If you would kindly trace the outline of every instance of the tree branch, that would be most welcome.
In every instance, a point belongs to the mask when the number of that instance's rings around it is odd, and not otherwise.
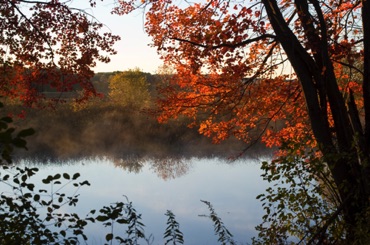
[[[34,25],[34,24],[18,7],[16,3],[12,1],[9,1],[10,3],[18,12],[34,29],[41,37],[46,43],[49,48],[50,54],[51,52],[52,59],[51,59],[54,64],[54,51],[52,47],[52,45],[48,39],[42,31],[40,31],[38,27]]]
[[[332,58],[332,62],[334,62],[349,68],[352,69],[353,69],[357,72],[358,72],[362,75],[364,75],[364,72],[353,65],[339,61],[340,60],[333,60]]]
[[[325,223],[311,238],[307,243],[307,245],[313,244],[315,240],[318,236],[320,236],[320,240],[315,244],[321,244],[323,241],[324,235],[326,231],[330,224],[332,224],[337,218],[344,208],[349,199],[348,198],[343,202],[342,202],[340,206],[338,208],[329,218]],[[303,241],[301,241],[297,244],[299,244]]]
[[[265,35],[257,36],[259,37],[249,39],[242,42],[233,44],[234,43],[225,43],[218,45],[212,46],[199,43],[185,39],[181,38],[174,37],[169,39],[175,40],[181,42],[189,43],[189,44],[207,49],[216,49],[226,47],[231,48],[235,48],[247,45],[251,43],[269,38],[271,38],[275,39],[276,37],[275,35],[269,34],[263,34]]]

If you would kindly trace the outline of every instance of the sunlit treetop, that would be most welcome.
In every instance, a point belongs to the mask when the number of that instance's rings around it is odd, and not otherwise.
[[[289,41],[272,26],[273,14],[269,14],[267,5],[283,17],[284,24],[297,40],[290,45],[299,45],[303,52],[297,53],[297,57],[304,59],[311,70],[311,81],[315,87],[322,87],[327,72],[334,72],[340,89],[346,95],[350,88],[354,93],[360,112],[363,101],[357,95],[361,90],[361,57],[363,53],[361,7],[361,1],[216,1],[210,0],[197,3],[184,1],[163,1],[121,1],[121,8],[116,8],[117,13],[124,14],[138,8],[144,8],[146,12],[146,22],[145,27],[159,53],[166,64],[177,69],[170,85],[162,89],[163,96],[160,102],[162,112],[158,120],[164,121],[184,115],[194,119],[192,126],[198,126],[201,133],[212,137],[216,143],[232,135],[251,143],[258,136],[270,146],[279,145],[287,138],[300,142],[305,139],[310,147],[316,144],[312,137],[312,131],[308,117],[307,106],[302,88],[302,84],[298,82],[301,76],[290,62],[296,62],[288,58],[285,46]],[[316,97],[323,117],[331,128],[334,124],[327,95],[317,90]],[[331,68],[327,63],[325,54],[329,55]]]
[[[106,63],[110,61],[109,56],[116,53],[112,45],[120,38],[103,30],[104,25],[83,9],[73,8],[73,1],[64,1],[54,0],[48,1],[6,0],[0,2],[0,17],[1,21],[0,28],[1,34],[0,38],[1,96],[8,96],[19,99],[28,105],[34,104],[42,96],[38,91],[44,86],[49,86],[60,92],[69,91],[76,87],[83,88],[85,97],[95,92],[89,81],[93,74],[92,69],[98,61]],[[93,0],[85,1],[86,8],[94,8],[96,4]]]

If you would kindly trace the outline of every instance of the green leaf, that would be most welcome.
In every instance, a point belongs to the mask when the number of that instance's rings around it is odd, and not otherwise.
[[[26,175],[22,175],[21,179],[23,183],[24,182],[27,180],[28,176]]]
[[[53,178],[55,180],[60,179],[61,178],[61,174],[57,173],[59,174],[55,174]]]
[[[94,223],[95,223],[95,219],[92,217],[90,217],[88,218],[84,219],[91,222]]]
[[[60,205],[54,204],[52,204],[52,207],[55,209],[59,209],[60,207]]]
[[[43,183],[46,184],[50,184],[51,180],[52,181],[53,178],[50,174],[47,178],[42,180]]]
[[[114,234],[110,233],[106,235],[106,240],[109,241],[113,239],[113,235]]]
[[[35,135],[35,130],[31,128],[29,128],[27,129],[21,130],[17,135],[17,137],[23,138],[29,136],[33,135],[34,133]]]
[[[75,173],[72,178],[74,180],[78,178],[79,176],[80,178],[80,174],[79,173]]]
[[[26,198],[31,198],[32,196],[32,194],[30,193],[25,193],[23,197]]]
[[[33,198],[34,200],[34,201],[38,202],[40,199],[40,195],[36,194],[36,196],[35,194]]]
[[[64,238],[66,235],[66,231],[65,230],[61,230],[60,233]]]
[[[66,173],[64,173],[63,176],[64,178],[69,180],[70,179],[70,175]]]
[[[123,219],[117,219],[116,222],[120,224],[127,224],[130,222],[126,219],[122,218]]]
[[[27,189],[31,191],[33,191],[35,186],[34,184],[30,183],[28,184],[27,185]]]
[[[96,220],[100,222],[104,222],[110,219],[109,218],[108,216],[104,216],[100,215],[96,217]]]
[[[6,175],[3,177],[3,181],[7,181],[9,179],[10,175],[6,174],[8,175]]]

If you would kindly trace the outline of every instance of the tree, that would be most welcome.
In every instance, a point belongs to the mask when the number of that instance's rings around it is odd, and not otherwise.
[[[285,142],[296,145],[294,155],[316,146],[320,151],[322,161],[326,163],[339,195],[339,204],[337,215],[342,215],[345,223],[345,239],[349,244],[360,238],[355,231],[369,226],[369,217],[364,215],[369,208],[370,196],[370,50],[370,2],[355,0],[340,1],[300,0],[268,0],[254,1],[210,0],[200,3],[147,0],[136,5],[136,1],[126,1],[116,8],[116,13],[125,14],[139,7],[145,7],[147,11],[145,27],[166,64],[175,67],[177,72],[169,85],[161,91],[167,96],[161,101],[162,113],[159,118],[162,122],[182,114],[192,118],[202,134],[212,137],[216,143],[233,135],[247,142],[260,138],[269,146],[275,145],[280,146]]]
[[[72,90],[77,84],[85,91],[84,95],[86,96],[95,92],[90,80],[94,73],[91,68],[95,66],[97,61],[109,63],[109,55],[116,54],[112,46],[120,38],[107,32],[102,32],[103,24],[84,10],[73,7],[69,1],[52,0],[48,1],[6,0],[0,3],[1,32],[0,43],[0,95],[19,99],[28,105],[34,104],[42,96],[37,89],[44,86],[50,86],[61,92]],[[88,0],[91,9],[96,6],[95,0]]]
[[[109,78],[109,96],[113,103],[124,106],[130,108],[134,110],[148,108],[151,98],[148,88],[147,75],[137,68],[135,69],[131,69],[123,72],[119,72]]]

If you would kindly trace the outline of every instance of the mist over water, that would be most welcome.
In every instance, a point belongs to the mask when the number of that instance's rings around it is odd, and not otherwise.
[[[79,159],[89,157],[108,157],[116,160],[130,158],[164,158],[217,157],[228,159],[238,156],[245,149],[246,145],[235,139],[231,138],[217,145],[213,144],[211,140],[199,134],[195,128],[188,128],[186,120],[164,124],[160,124],[151,116],[142,112],[115,106],[107,106],[93,107],[76,112],[65,106],[52,111],[28,110],[26,119],[18,121],[20,128],[33,127],[37,134],[28,138],[28,151],[17,151],[15,156],[22,158],[36,158],[40,160],[58,160]],[[242,157],[254,157],[271,153],[271,150],[256,145]]]
[[[258,145],[252,148],[245,154],[235,160],[247,146],[234,138],[227,140],[218,145],[212,144],[211,140],[199,134],[196,129],[187,127],[187,120],[165,124],[160,124],[153,118],[147,114],[116,106],[102,106],[74,112],[67,105],[54,111],[28,110],[26,119],[16,121],[18,129],[31,127],[36,130],[36,134],[28,138],[28,151],[16,150],[14,157],[16,164],[39,167],[40,171],[37,178],[39,182],[49,174],[58,173],[80,173],[83,179],[89,180],[91,187],[81,189],[79,206],[72,212],[81,212],[82,216],[92,209],[97,209],[118,201],[124,201],[121,196],[126,195],[143,217],[143,222],[146,226],[147,235],[153,234],[155,238],[154,244],[163,244],[163,234],[166,224],[165,212],[170,209],[176,216],[185,237],[185,244],[217,244],[217,238],[214,234],[212,221],[201,216],[208,214],[208,209],[200,200],[210,201],[228,228],[234,235],[236,241],[247,243],[256,234],[254,227],[260,223],[263,210],[255,197],[265,189],[260,176],[259,162],[269,157],[272,151]],[[104,228],[100,227],[93,226],[87,230],[90,244],[104,244]]]

